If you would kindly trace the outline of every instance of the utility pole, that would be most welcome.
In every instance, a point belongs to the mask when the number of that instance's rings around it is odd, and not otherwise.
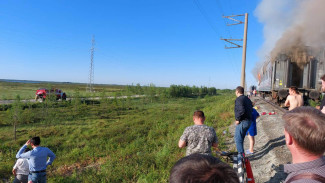
[[[93,92],[94,78],[94,61],[93,56],[94,58],[94,53],[95,39],[93,34],[92,39],[92,46],[90,50],[91,50],[91,59],[89,71],[89,81],[87,85],[86,91],[89,92]]]
[[[221,38],[221,40],[223,40],[233,45],[236,45],[233,47],[229,47],[225,46],[225,49],[238,48],[239,48],[243,47],[242,60],[241,80],[241,86],[244,87],[245,87],[245,75],[246,57],[247,39],[248,20],[248,19],[248,13],[243,14],[239,15],[223,16],[223,18],[227,18],[231,20],[237,22],[232,24],[227,24],[227,26],[237,25],[240,24],[244,24],[244,35],[243,39],[225,39]],[[234,18],[239,16],[245,16],[245,22],[243,22]],[[243,46],[233,42],[234,41],[243,41]]]

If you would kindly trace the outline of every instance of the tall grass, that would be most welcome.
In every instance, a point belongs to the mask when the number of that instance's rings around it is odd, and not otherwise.
[[[203,110],[207,117],[206,124],[215,128],[222,148],[227,148],[223,141],[223,131],[234,121],[233,108],[235,96],[231,93],[226,92],[216,96],[209,96],[202,98],[172,98],[150,96],[148,100],[144,98],[129,98],[121,99],[117,98],[110,100],[104,98],[99,101],[90,101],[48,102],[33,104],[26,104],[23,111],[28,117],[20,122],[17,129],[17,140],[14,141],[12,132],[13,128],[8,117],[8,110],[0,110],[0,177],[12,180],[11,171],[15,161],[15,155],[20,147],[32,136],[40,136],[42,141],[40,145],[49,147],[56,154],[57,158],[52,166],[48,167],[48,182],[167,182],[170,169],[176,161],[185,155],[185,149],[178,149],[177,143],[186,126],[193,125],[192,116],[193,112],[198,109]]]

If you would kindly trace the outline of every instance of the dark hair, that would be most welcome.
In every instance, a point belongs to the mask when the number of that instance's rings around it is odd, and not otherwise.
[[[299,147],[300,147],[310,153],[316,155],[323,154],[325,151],[325,115],[321,111],[311,107],[302,106],[294,109],[284,114],[282,118],[283,118],[285,122],[284,127],[286,131],[290,134],[297,143]]]
[[[200,110],[198,110],[194,112],[193,116],[200,118],[205,118],[204,112]]]
[[[320,79],[323,79],[321,80],[325,81],[325,74],[323,75],[322,75]]]
[[[291,86],[290,89],[294,91],[295,91],[296,94],[299,94],[298,88],[295,86]]]
[[[32,149],[26,148],[24,151],[24,153],[30,151]]]
[[[236,89],[236,91],[240,94],[244,94],[244,88],[242,86],[238,86]]]
[[[31,137],[30,143],[31,143],[37,146],[38,145],[39,145],[41,141],[40,142],[40,137],[33,137],[32,139]]]
[[[228,165],[222,162],[218,159],[212,156],[200,154],[193,154],[183,158],[176,162],[176,163],[171,170],[170,175],[169,182],[172,183],[229,183],[239,183],[239,179],[236,172]]]

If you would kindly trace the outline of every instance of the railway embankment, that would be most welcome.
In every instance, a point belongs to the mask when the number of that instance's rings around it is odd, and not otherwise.
[[[291,157],[290,152],[287,148],[285,143],[284,132],[283,120],[282,119],[283,111],[261,99],[258,97],[253,97],[251,101],[256,101],[257,110],[261,116],[257,120],[257,135],[255,138],[254,154],[248,156],[250,160],[255,180],[256,183],[260,183],[264,182],[271,183],[275,183],[284,182],[286,175],[283,170],[283,165],[291,162]],[[244,145],[245,149],[249,149],[249,141],[246,137]],[[235,130],[235,125],[232,125],[229,130],[233,137]],[[232,137],[228,143],[234,145],[235,144]],[[262,115],[264,111],[267,114]]]

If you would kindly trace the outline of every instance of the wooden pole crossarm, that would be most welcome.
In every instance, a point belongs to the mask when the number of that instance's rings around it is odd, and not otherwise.
[[[236,46],[237,47],[229,47],[225,46],[226,49],[235,48],[241,48],[242,46],[231,41],[243,41],[243,39],[222,39],[221,37],[221,40],[223,40],[227,42]]]
[[[233,21],[237,22],[239,23],[227,24],[227,26],[229,26],[241,24],[245,23],[244,22],[233,18],[231,17],[244,16],[246,15],[244,14],[240,15],[235,15],[227,16],[223,16],[223,18],[227,18]]]
[[[232,15],[226,16],[222,16],[223,18],[234,17],[241,16],[245,16],[245,14],[240,14],[238,15]]]

